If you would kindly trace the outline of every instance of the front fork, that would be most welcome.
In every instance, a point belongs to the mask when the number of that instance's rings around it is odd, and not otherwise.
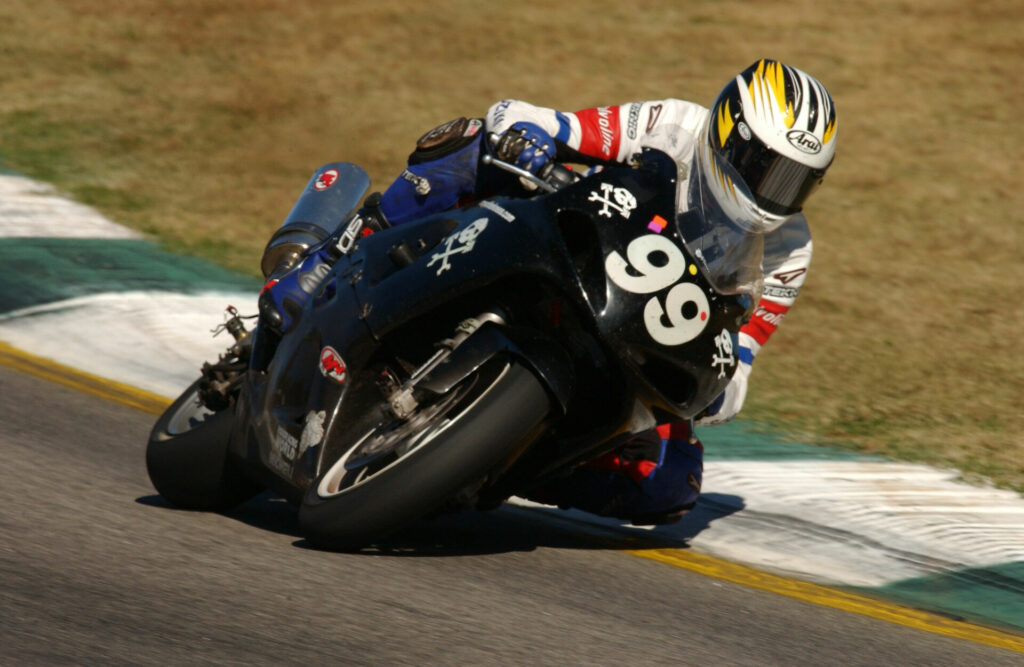
[[[226,309],[227,319],[212,331],[214,337],[226,330],[233,338],[235,342],[213,363],[205,362],[201,368],[201,376],[198,388],[198,396],[203,405],[212,411],[219,411],[233,405],[250,359],[253,343],[254,332],[246,329],[243,320],[257,316],[243,316],[238,313],[237,309],[229,305]]]
[[[485,323],[490,322],[500,325],[505,325],[505,319],[496,313],[485,312],[477,316],[468,318],[458,324],[454,337],[441,341],[437,344],[440,349],[410,375],[408,379],[400,387],[392,380],[391,391],[387,399],[389,412],[397,419],[406,420],[415,412],[419,405],[415,393],[418,383],[451,356],[453,352]]]

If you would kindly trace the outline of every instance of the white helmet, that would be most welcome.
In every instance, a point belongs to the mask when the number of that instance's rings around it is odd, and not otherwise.
[[[836,143],[836,116],[832,98],[820,82],[800,70],[772,60],[761,60],[749,67],[723,88],[712,106],[698,150],[700,166],[712,188],[718,188],[717,198],[736,199],[736,190],[730,182],[729,174],[739,174],[755,200],[750,202],[767,231],[779,226],[787,217],[800,211],[805,201],[821,182],[835,155]]]

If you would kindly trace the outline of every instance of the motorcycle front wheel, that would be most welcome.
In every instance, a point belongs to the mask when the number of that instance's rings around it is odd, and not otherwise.
[[[299,517],[302,533],[313,546],[335,550],[354,550],[368,545],[432,512],[464,489],[486,480],[488,473],[512,458],[539,435],[552,405],[545,388],[533,373],[514,362],[491,361],[435,402],[420,403],[415,413],[399,422],[383,418],[374,426],[350,440],[344,451],[309,488],[300,507]]]
[[[190,386],[158,419],[151,432],[146,452],[147,471],[155,489],[171,504],[182,509],[199,510],[226,510],[247,500],[259,492],[260,488],[245,479],[228,461],[227,452],[234,419],[234,410],[230,408],[215,412],[204,407],[198,397],[198,381]]]

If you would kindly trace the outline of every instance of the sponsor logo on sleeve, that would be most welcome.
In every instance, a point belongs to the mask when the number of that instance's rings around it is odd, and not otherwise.
[[[490,125],[493,131],[498,131],[502,128],[505,121],[506,113],[513,100],[504,100],[493,107],[490,119]]]
[[[612,158],[612,147],[615,131],[612,125],[612,116],[610,108],[605,107],[598,110],[598,123],[601,139],[601,154],[609,158]]]
[[[772,277],[778,280],[784,284],[788,284],[797,278],[805,274],[807,270],[806,267],[794,270],[772,274]]]
[[[663,105],[659,104],[650,106],[648,120],[646,128],[646,132],[650,132],[658,121]]]
[[[764,308],[763,306],[759,305],[756,309],[753,317],[761,320],[765,323],[771,326],[773,330],[780,325],[785,315],[785,311],[781,312],[773,312]]]
[[[580,111],[576,115],[580,122],[582,133],[579,150],[582,154],[600,157],[607,160],[615,160],[618,154],[620,133],[619,124],[619,107],[602,107]]]
[[[770,286],[766,285],[763,290],[763,296],[787,299],[792,299],[796,297],[798,292],[798,288],[790,288]]]
[[[637,136],[637,129],[642,105],[637,103],[633,103],[629,105],[627,134],[630,139],[635,139]]]

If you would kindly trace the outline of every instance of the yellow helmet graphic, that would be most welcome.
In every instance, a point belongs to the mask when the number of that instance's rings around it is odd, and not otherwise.
[[[788,216],[800,211],[806,199],[822,180],[835,155],[836,145],[836,114],[832,98],[820,82],[799,69],[768,59],[755,62],[724,87],[712,106],[704,142],[709,151],[708,162],[726,160],[745,181],[768,228],[776,226]]]

